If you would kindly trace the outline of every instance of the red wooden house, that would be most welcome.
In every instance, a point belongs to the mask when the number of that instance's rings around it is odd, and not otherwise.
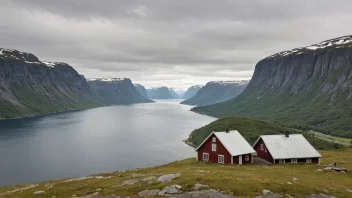
[[[270,163],[305,163],[320,164],[320,160],[321,156],[317,150],[306,140],[302,134],[289,134],[287,131],[285,135],[261,135],[253,146],[256,151],[258,157]]]
[[[228,164],[243,164],[252,163],[252,155],[256,152],[247,141],[243,137],[238,131],[228,131],[226,132],[213,132],[196,148],[197,154],[197,160],[202,161],[217,163]]]

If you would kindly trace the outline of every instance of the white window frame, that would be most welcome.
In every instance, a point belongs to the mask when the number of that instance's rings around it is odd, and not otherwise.
[[[245,155],[245,161],[249,161],[249,155],[247,155],[249,154]]]
[[[224,155],[218,155],[218,163],[224,164],[224,159],[225,161],[224,156]],[[221,156],[222,158],[222,163],[220,160]]]
[[[312,163],[312,159],[311,158],[307,158],[306,161],[306,163],[310,163],[308,164]]]
[[[291,161],[291,163],[297,163],[297,158],[292,158]]]
[[[216,141],[216,137],[212,137],[212,142],[215,143]]]
[[[262,152],[264,149],[264,144],[262,142],[261,147]]]
[[[212,146],[212,151],[217,151],[217,145],[213,143]]]
[[[285,164],[285,159],[279,159],[279,164]]]
[[[203,153],[202,158],[203,161],[208,162],[209,160],[209,153]],[[207,156],[207,159],[205,159],[205,156]]]

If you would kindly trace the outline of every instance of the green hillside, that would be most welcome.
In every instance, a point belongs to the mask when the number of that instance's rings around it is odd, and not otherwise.
[[[226,129],[233,130],[238,130],[247,141],[252,145],[257,140],[260,135],[265,135],[278,134],[283,133],[286,129],[293,133],[303,133],[308,140],[315,148],[320,149],[331,149],[342,148],[343,146],[339,144],[327,142],[310,136],[306,133],[302,131],[285,128],[273,123],[264,121],[256,120],[248,118],[232,117],[226,117],[217,120],[205,126],[200,128],[193,131],[192,132],[186,142],[196,147],[203,142],[206,137],[213,131],[225,131]]]
[[[24,116],[28,116],[37,115],[67,111],[81,109],[91,108],[104,105],[99,101],[95,95],[88,93],[80,95],[77,94],[76,90],[67,89],[65,90],[58,88],[54,86],[33,86],[23,85],[21,86],[14,84],[9,87],[12,93],[20,103],[19,105],[14,105],[6,101],[0,100],[0,119],[4,118],[8,118]]]

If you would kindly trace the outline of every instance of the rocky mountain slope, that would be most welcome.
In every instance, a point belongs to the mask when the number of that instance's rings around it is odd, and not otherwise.
[[[0,118],[9,118],[35,115],[51,113],[71,110],[88,108],[103,105],[96,93],[91,90],[85,78],[81,75],[68,64],[59,62],[46,62],[40,61],[34,54],[0,48]]]
[[[172,90],[167,87],[163,86],[163,87],[149,89],[147,90],[148,96],[152,99],[177,99],[177,93],[176,93]]]
[[[212,81],[207,83],[204,87],[200,88],[196,95],[189,99],[182,102],[180,103],[183,104],[194,105],[198,106],[207,105],[218,103],[234,98],[244,90],[248,83],[248,81]]]
[[[183,95],[183,98],[187,100],[188,99],[189,99],[195,96],[198,91],[202,88],[202,85],[197,85],[189,87]]]
[[[255,118],[274,121],[284,125],[297,128],[310,129],[341,136],[352,137],[352,40],[352,36],[346,36],[324,41],[318,44],[277,53],[262,60],[257,63],[252,79],[246,89],[237,97],[229,101],[209,106],[193,108],[194,111],[220,117],[232,115],[250,116]]]
[[[142,85],[140,84],[134,84],[135,87],[140,94],[141,95],[146,98],[149,98],[146,88]]]
[[[96,78],[94,79],[88,79],[88,82],[90,86],[102,99],[104,103],[108,105],[121,104],[143,103],[152,102],[152,100],[141,95],[137,90],[130,79],[126,78]]]

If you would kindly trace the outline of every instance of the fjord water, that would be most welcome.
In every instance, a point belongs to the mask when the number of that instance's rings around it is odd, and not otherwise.
[[[195,157],[195,150],[182,142],[189,134],[193,130],[214,121],[215,118],[190,112],[190,106],[179,105],[180,100],[161,100],[153,103],[103,107],[80,111],[28,118],[0,121],[0,186],[29,183],[62,178],[84,176],[92,174],[160,165],[169,162],[190,157]]]

